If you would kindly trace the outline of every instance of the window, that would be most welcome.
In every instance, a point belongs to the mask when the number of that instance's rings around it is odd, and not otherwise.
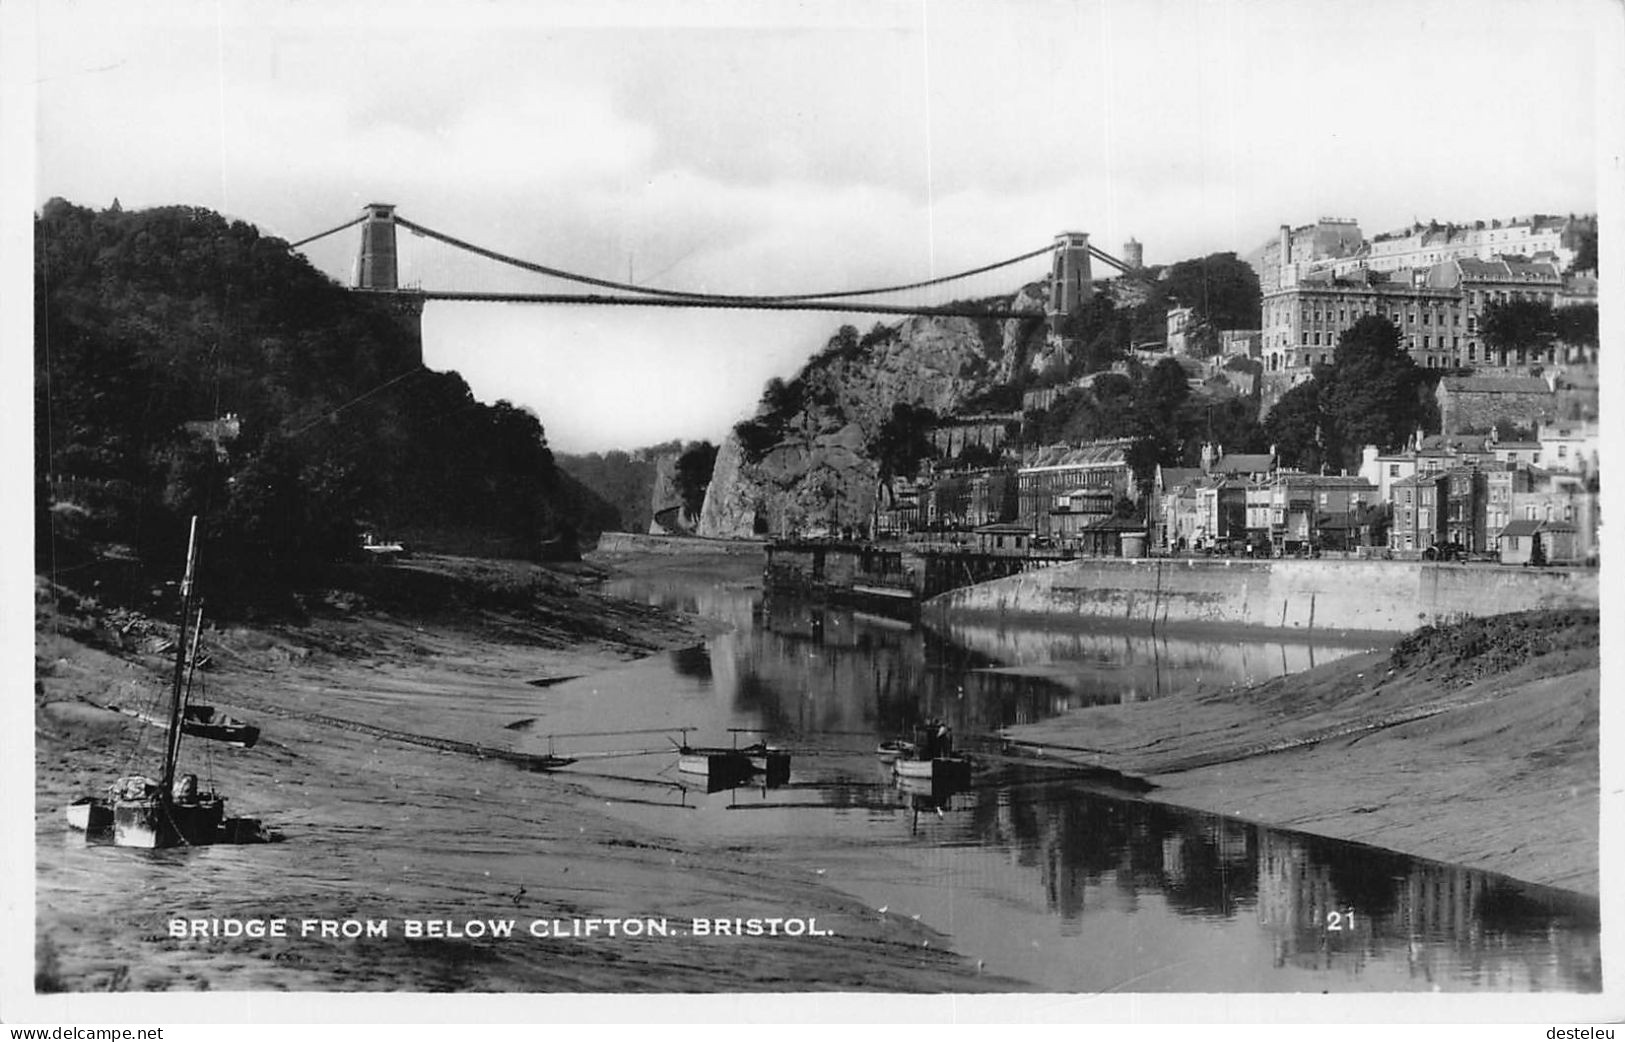
[[[1398,478],[1400,474],[1400,464],[1394,463],[1389,465],[1389,476],[1392,478]]]

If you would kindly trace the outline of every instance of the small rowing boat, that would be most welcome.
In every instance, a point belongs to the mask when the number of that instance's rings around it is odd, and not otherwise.
[[[877,756],[884,762],[891,762],[896,760],[900,757],[908,757],[913,755],[917,748],[914,743],[903,739],[889,739],[881,742],[877,748]]]

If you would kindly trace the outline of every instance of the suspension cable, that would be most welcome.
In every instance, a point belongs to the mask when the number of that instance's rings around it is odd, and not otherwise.
[[[813,311],[844,313],[983,318],[1006,320],[1038,317],[1042,312],[954,305],[916,307],[797,298],[785,300],[766,298],[654,297],[426,290],[356,290],[357,293],[399,297],[425,301],[432,300],[459,302],[512,303],[760,310]]]
[[[395,223],[423,235],[486,258],[536,273],[601,287],[676,299],[763,303],[826,300],[847,297],[872,295],[928,287],[999,269],[1051,252],[1055,248],[1052,244],[1003,261],[933,279],[900,285],[864,289],[790,295],[743,295],[674,291],[590,277],[538,264],[481,247],[420,225],[397,215],[394,219]]]
[[[364,214],[359,217],[330,229],[289,244],[288,249],[295,249],[363,222],[368,219],[368,215]]]
[[[1088,249],[1090,255],[1125,273],[1133,270],[1130,266],[1121,260],[1091,245]]]

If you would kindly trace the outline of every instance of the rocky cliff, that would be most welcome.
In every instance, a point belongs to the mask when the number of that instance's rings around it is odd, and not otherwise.
[[[867,531],[877,493],[878,466],[866,450],[896,403],[915,404],[948,416],[971,397],[1044,363],[1043,287],[1039,283],[999,303],[1033,313],[1034,318],[996,322],[957,317],[913,317],[892,326],[879,326],[861,338],[848,326],[790,382],[770,386],[753,422],[755,436],[747,443],[736,429],[721,447],[700,518],[700,535],[730,537],[839,534],[844,529]]]
[[[656,455],[653,460],[653,483],[650,501],[649,534],[686,534],[692,531],[692,519],[685,514],[676,479],[678,452],[668,452]]]

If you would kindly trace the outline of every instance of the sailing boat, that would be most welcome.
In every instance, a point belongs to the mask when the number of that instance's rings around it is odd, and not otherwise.
[[[180,632],[178,636],[160,782],[139,776],[124,777],[111,786],[112,798],[84,797],[66,808],[69,823],[86,831],[87,839],[104,838],[110,830],[113,845],[153,849],[227,842],[250,842],[264,838],[256,820],[224,818],[224,799],[214,792],[199,792],[197,775],[176,773],[183,730],[185,691],[188,680],[188,626],[192,617],[197,548],[197,516],[192,517],[186,562],[181,588]]]

